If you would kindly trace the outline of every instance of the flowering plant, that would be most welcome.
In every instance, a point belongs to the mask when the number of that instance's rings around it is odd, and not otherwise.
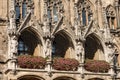
[[[66,58],[55,58],[53,61],[53,65],[52,65],[54,69],[59,70],[72,71],[78,70],[77,69],[79,65],[79,62],[77,60],[68,58],[64,59]]]
[[[88,60],[88,62],[87,60],[85,64],[85,68],[87,71],[96,72],[104,72],[102,73],[107,72],[108,72],[108,71],[110,68],[110,66],[108,62],[101,60]]]
[[[23,55],[19,56],[18,57],[18,65],[22,68],[28,68],[39,69],[43,69],[45,67],[46,61],[43,57],[37,56]]]

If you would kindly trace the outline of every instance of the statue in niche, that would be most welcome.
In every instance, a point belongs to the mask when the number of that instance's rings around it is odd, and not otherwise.
[[[84,49],[81,42],[77,42],[77,45],[76,50],[77,56],[80,62],[80,63],[84,63]]]
[[[10,48],[12,55],[13,53],[12,57],[16,55],[17,53],[18,44],[17,37],[15,35],[11,37],[11,48]]]
[[[51,58],[51,43],[50,39],[47,39],[46,42],[46,49],[45,54],[47,59],[50,60]]]
[[[9,14],[10,18],[15,18],[15,12],[16,11],[12,10],[10,12],[10,16]]]
[[[109,63],[112,64],[113,64],[115,55],[114,55],[116,51],[116,48],[115,50],[112,44],[109,44],[108,47],[108,55]]]

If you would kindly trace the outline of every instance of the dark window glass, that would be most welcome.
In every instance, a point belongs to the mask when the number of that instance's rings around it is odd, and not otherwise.
[[[27,6],[25,2],[22,4],[22,18],[25,18],[27,10]]]
[[[91,15],[88,15],[88,21],[89,23],[91,19]]]
[[[18,44],[18,55],[24,54],[28,54],[25,52],[28,52],[28,48],[21,39],[20,41],[19,39]]]
[[[20,17],[20,7],[18,5],[15,7],[16,13],[16,19],[19,19]]]
[[[48,15],[49,20],[51,17],[51,11],[49,9],[47,13]]]
[[[86,23],[86,12],[84,8],[82,12],[82,18],[83,24],[85,27]]]
[[[55,48],[56,50],[55,46],[56,42],[54,40],[52,47],[52,55],[54,58],[55,54]]]
[[[111,18],[111,25],[112,29],[116,28],[114,26],[114,18],[115,17]]]
[[[58,21],[57,9],[55,6],[53,9],[54,20],[55,22]]]

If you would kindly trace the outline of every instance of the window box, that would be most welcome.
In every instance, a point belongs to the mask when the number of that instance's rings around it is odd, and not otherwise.
[[[18,65],[20,68],[24,68],[37,69],[44,69],[46,64],[46,61],[43,57],[37,56],[23,55],[19,56],[18,57]]]
[[[108,72],[108,71],[110,68],[110,66],[108,62],[101,60],[88,60],[88,62],[87,60],[85,64],[85,68],[87,71],[96,72],[100,72],[104,73]]]
[[[77,60],[73,59],[65,58],[67,59],[63,58],[55,58],[53,61],[53,65],[52,65],[55,70],[59,70],[68,71],[76,71],[79,65],[79,62]]]

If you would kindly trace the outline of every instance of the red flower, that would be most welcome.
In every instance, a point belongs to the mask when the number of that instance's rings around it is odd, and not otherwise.
[[[73,59],[66,58],[68,59],[62,58],[55,58],[53,61],[53,65],[52,65],[54,69],[59,70],[72,71],[78,70],[77,69],[79,65],[79,62],[77,60]]]
[[[86,61],[85,65],[85,69],[88,71],[95,72],[108,72],[108,71],[110,68],[109,62],[108,64],[106,61],[98,60],[88,60],[90,61]]]
[[[39,69],[43,69],[45,67],[46,61],[43,57],[37,56],[23,55],[19,56],[18,57],[18,65],[22,68],[30,68]]]

